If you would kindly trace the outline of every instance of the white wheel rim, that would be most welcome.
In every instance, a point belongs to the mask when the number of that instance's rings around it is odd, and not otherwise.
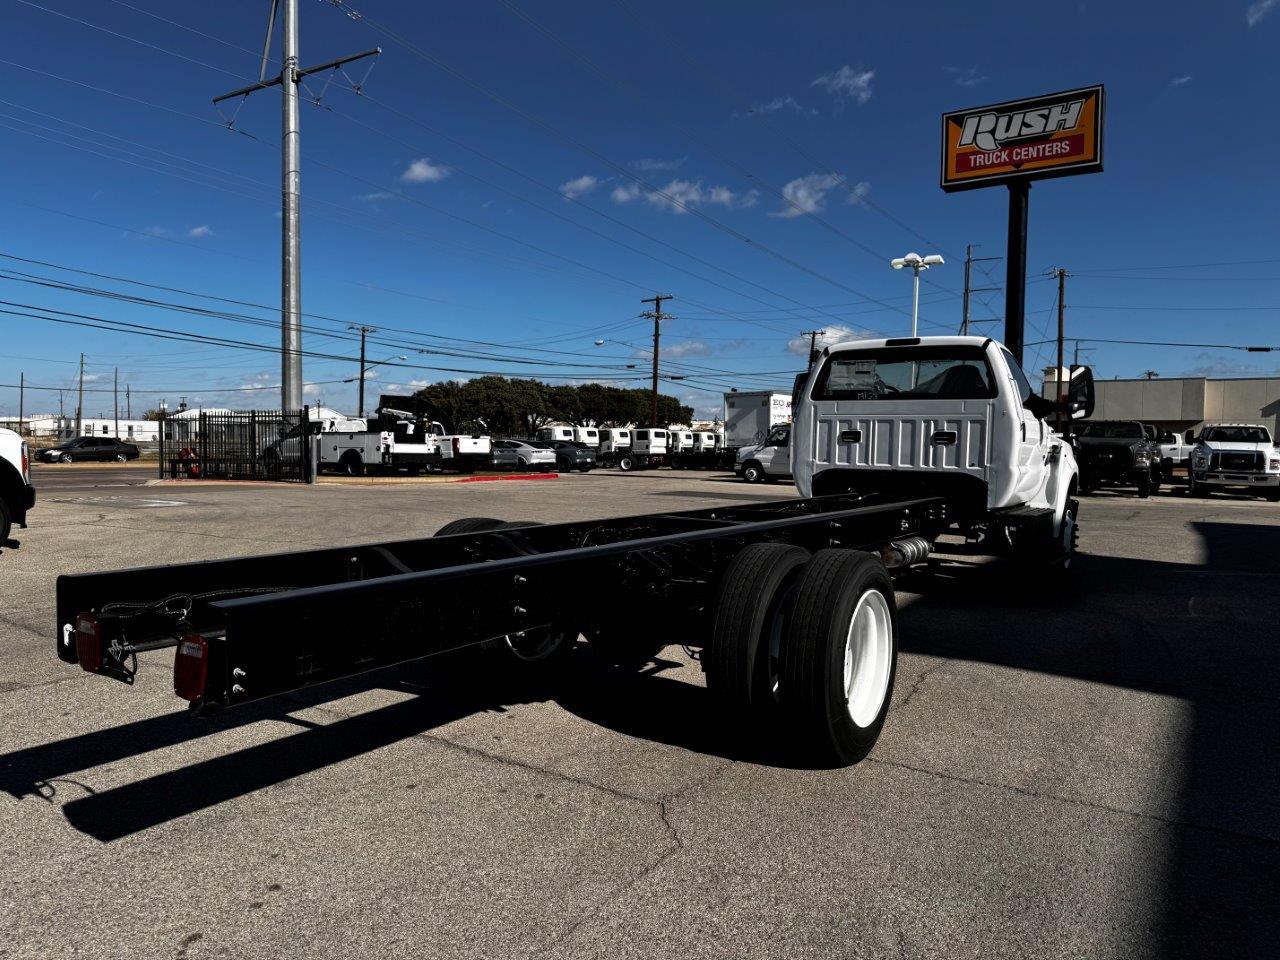
[[[888,603],[880,591],[872,589],[866,591],[859,600],[851,618],[846,641],[843,677],[847,709],[854,724],[861,728],[869,727],[881,712],[887,692],[892,662],[892,622]]]

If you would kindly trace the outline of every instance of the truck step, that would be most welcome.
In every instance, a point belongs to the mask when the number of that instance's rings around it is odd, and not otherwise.
[[[1035,507],[1025,505],[998,511],[995,515],[1001,519],[1023,522],[1053,515],[1054,511],[1053,507]]]

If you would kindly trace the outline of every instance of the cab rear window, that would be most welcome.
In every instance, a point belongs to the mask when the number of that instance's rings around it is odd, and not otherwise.
[[[941,346],[929,347],[890,348],[837,354],[830,357],[820,372],[811,395],[814,400],[836,400],[843,399],[865,401],[913,399],[988,399],[996,396],[995,381],[984,351],[978,346]]]

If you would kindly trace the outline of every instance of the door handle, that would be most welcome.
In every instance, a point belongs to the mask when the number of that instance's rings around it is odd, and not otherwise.
[[[951,430],[938,430],[933,433],[932,440],[933,444],[948,445],[954,445],[958,439],[957,431]]]
[[[839,442],[844,443],[860,443],[862,440],[862,431],[859,429],[842,430],[839,435]]]

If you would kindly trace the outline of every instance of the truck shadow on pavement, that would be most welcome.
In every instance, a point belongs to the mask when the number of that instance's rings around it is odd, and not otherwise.
[[[1274,590],[1280,579],[1280,526],[1202,522],[1192,525],[1206,552],[1206,563],[1194,564],[1081,555],[1068,594],[1011,589],[1009,565],[951,563],[902,584],[917,595],[902,606],[902,652],[988,664],[1177,698],[1188,706],[1187,735],[1178,752],[1166,758],[1168,797],[1133,816],[1166,840],[1159,922],[1152,931],[1151,956],[1251,956],[1269,954],[1280,935],[1275,895],[1280,888],[1280,708],[1274,678],[1280,675],[1280,606]],[[726,731],[703,688],[663,674],[676,663],[659,660],[634,671],[605,667],[579,650],[564,677],[544,687],[496,685],[461,663],[428,662],[384,670],[243,708],[209,719],[167,714],[0,755],[0,788],[16,798],[40,796],[55,802],[68,774],[271,720],[296,724],[298,732],[64,802],[63,812],[71,826],[105,843],[416,736],[473,714],[549,699],[590,722],[636,737],[737,760],[789,767],[786,754],[750,732]],[[317,722],[290,715],[380,687],[422,694],[354,715],[329,711]],[[1081,716],[1082,742],[1090,724],[1108,720]]]

